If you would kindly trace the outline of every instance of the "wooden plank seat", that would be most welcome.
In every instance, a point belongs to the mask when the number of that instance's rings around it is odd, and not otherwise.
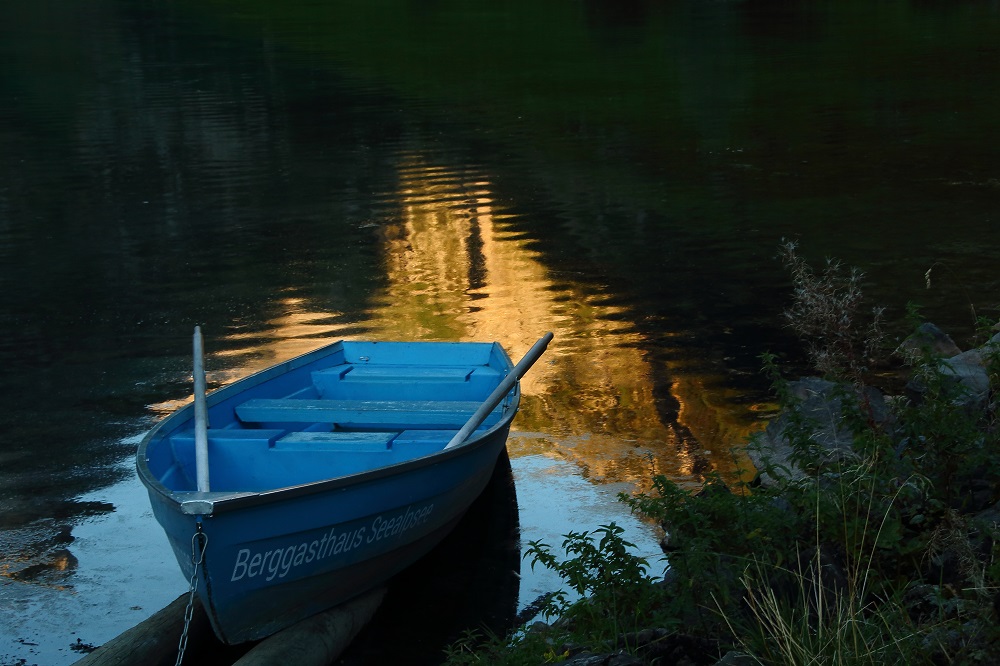
[[[397,425],[410,428],[460,428],[479,407],[480,402],[472,401],[385,400],[268,399],[251,399],[235,407],[236,415],[245,423],[324,423],[344,425]],[[500,405],[483,424],[488,426],[497,421],[503,413]]]
[[[242,447],[246,450],[252,448],[268,448],[279,438],[285,434],[286,430],[276,429],[238,429],[232,428],[213,429],[209,428],[207,432],[209,446],[235,446]],[[195,441],[195,434],[193,430],[184,430],[171,436],[171,441],[175,447],[182,447],[194,451]]]
[[[329,399],[372,400],[400,399],[405,400],[417,400],[432,396],[446,396],[451,400],[459,401],[484,400],[502,378],[496,369],[485,366],[436,366],[406,365],[370,366],[362,364],[346,363],[341,365],[312,372],[312,382],[320,398]]]
[[[469,381],[471,376],[477,372],[481,375],[489,374],[494,376],[498,374],[495,369],[484,366],[459,367],[451,366],[369,366],[346,363],[321,370],[313,371],[313,376],[338,381],[386,381],[396,383],[400,381],[455,382],[459,383]]]
[[[303,432],[290,432],[276,441],[274,445],[274,451],[316,451],[359,452],[388,452],[392,440],[399,434],[395,431],[391,432],[307,431]]]
[[[365,471],[422,457],[441,450],[458,430],[348,431],[289,431],[277,429],[209,429],[209,447],[211,486],[214,491],[260,491],[312,482]],[[172,488],[195,490],[194,431],[184,431],[171,437],[177,460],[163,475],[161,481],[170,483]]]
[[[390,453],[394,458],[405,459],[417,457],[441,450],[458,430],[406,430],[401,432],[317,431],[297,431],[288,433],[275,442],[272,450],[279,453],[284,451],[303,452],[379,453]]]

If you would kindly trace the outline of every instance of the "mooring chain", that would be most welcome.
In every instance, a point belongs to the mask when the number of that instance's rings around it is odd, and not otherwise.
[[[195,597],[198,585],[198,569],[203,563],[208,541],[208,535],[203,533],[199,522],[196,533],[192,537],[191,549],[192,555],[193,570],[190,582],[189,598],[184,613],[184,625],[178,648],[178,653],[175,666],[181,666],[187,646],[189,634],[190,623],[193,617]]]

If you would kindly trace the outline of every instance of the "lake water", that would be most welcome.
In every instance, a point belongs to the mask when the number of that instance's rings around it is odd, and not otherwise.
[[[734,479],[744,462],[731,451],[773,411],[758,356],[771,350],[798,368],[803,354],[778,315],[789,302],[789,281],[776,256],[782,238],[796,239],[810,261],[833,256],[867,271],[866,292],[898,322],[910,301],[967,345],[975,317],[1000,314],[1000,5],[994,0],[951,2],[916,0],[513,1],[497,5],[460,3],[179,0],[171,2],[5,0],[0,6],[0,498],[0,663],[69,663],[79,656],[71,644],[99,644],[176,598],[186,587],[152,521],[131,465],[137,438],[190,394],[189,341],[194,323],[205,329],[211,388],[338,338],[500,340],[516,359],[547,329],[557,337],[523,385],[525,397],[509,447],[522,543],[618,520],[645,552],[655,552],[656,534],[613,501],[618,490],[645,490],[656,472],[693,485],[712,470]],[[520,607],[556,583],[524,567],[515,604]]]

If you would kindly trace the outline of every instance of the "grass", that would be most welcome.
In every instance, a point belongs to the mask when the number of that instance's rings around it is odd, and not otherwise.
[[[752,623],[726,624],[737,639],[743,652],[759,664],[828,664],[832,665],[898,663],[901,655],[912,655],[916,634],[908,627],[902,607],[891,600],[873,600],[866,587],[867,576],[858,576],[843,589],[831,591],[822,577],[822,551],[816,548],[814,558],[802,569],[784,570],[796,583],[796,596],[781,599],[770,584],[775,572],[767,566],[753,566],[741,578]]]

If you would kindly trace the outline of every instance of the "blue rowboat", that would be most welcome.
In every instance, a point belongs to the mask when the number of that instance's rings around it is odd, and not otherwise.
[[[421,557],[447,534],[485,487],[503,447],[520,399],[518,380],[543,351],[552,334],[543,337],[516,367],[498,343],[337,342],[240,380],[205,397],[199,389],[200,332],[196,332],[196,400],[164,420],[145,437],[137,450],[137,472],[149,495],[154,516],[163,527],[183,573],[192,580],[219,639],[231,644],[259,639],[379,585]]]

